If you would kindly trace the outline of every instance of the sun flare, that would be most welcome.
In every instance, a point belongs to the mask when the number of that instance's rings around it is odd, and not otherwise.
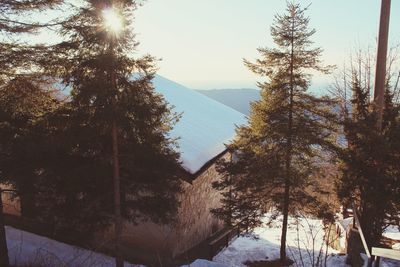
[[[121,17],[114,8],[107,8],[102,11],[103,15],[104,21],[106,28],[117,34],[122,30],[123,26],[122,18]]]

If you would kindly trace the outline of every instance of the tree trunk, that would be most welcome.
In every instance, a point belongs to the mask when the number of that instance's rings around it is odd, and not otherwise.
[[[114,201],[114,221],[115,243],[115,261],[116,267],[123,267],[123,259],[121,251],[122,220],[121,213],[121,200],[119,160],[118,141],[118,128],[115,116],[116,107],[117,103],[117,85],[114,60],[115,55],[114,51],[114,47],[115,37],[112,37],[110,45],[110,50],[112,54],[111,71],[111,79],[112,91],[115,95],[112,100],[112,108],[114,113],[113,115],[114,117],[112,121],[112,150],[113,172]]]
[[[112,130],[113,152],[113,172],[114,192],[115,226],[115,257],[116,267],[123,267],[123,262],[121,250],[121,243],[122,225],[121,210],[121,206],[120,201],[121,203],[120,184],[119,170],[118,147],[118,143],[117,126],[115,120],[113,121]]]
[[[280,256],[280,260],[282,264],[284,264],[286,260],[286,241],[287,229],[288,221],[289,201],[289,194],[290,188],[289,181],[286,181],[285,184],[284,204],[283,211],[283,222],[281,238]]]
[[[291,161],[292,139],[291,141],[292,135],[291,136],[292,128],[292,116],[293,116],[292,112],[293,90],[289,90],[291,91],[290,100],[289,110],[288,133],[287,147],[286,164],[286,169],[285,186],[284,190],[283,211],[283,220],[281,240],[280,255],[280,259],[282,264],[284,264],[286,260],[286,240],[288,221],[289,212],[290,198],[290,194],[291,172]]]
[[[285,168],[286,168],[285,186],[284,190],[283,211],[283,220],[281,240],[280,255],[280,260],[283,266],[286,260],[286,241],[288,221],[290,200],[291,169],[292,147],[293,107],[294,81],[294,22],[294,18],[292,18],[292,37],[291,41],[290,68],[290,87],[289,98],[288,121],[287,144]]]
[[[5,226],[4,222],[3,205],[1,195],[2,197],[2,190],[0,187],[0,266],[8,267],[9,265],[8,251],[6,237]]]

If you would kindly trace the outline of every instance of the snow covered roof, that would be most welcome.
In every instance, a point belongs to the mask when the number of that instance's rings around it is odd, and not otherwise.
[[[172,137],[178,138],[179,151],[181,154],[182,167],[191,174],[193,174],[200,170],[206,163],[213,159],[225,150],[225,144],[229,143],[234,137],[236,125],[241,125],[247,122],[245,115],[196,91],[161,76],[157,74],[153,80],[153,84],[157,92],[163,95],[167,102],[174,107],[174,111],[178,113],[182,113],[182,117],[170,133]],[[69,86],[65,87],[60,83],[53,83],[55,87],[63,90],[66,95],[70,94],[71,89]]]
[[[181,156],[182,165],[189,173],[193,174],[200,170],[202,166],[214,158],[225,150],[225,144],[229,143],[234,137],[236,125],[241,125],[246,123],[245,115],[235,110],[184,86],[158,75],[153,80],[153,84],[157,92],[161,93],[169,103],[174,107],[174,112],[183,113],[182,117],[171,132],[171,137],[178,137],[178,143]]]

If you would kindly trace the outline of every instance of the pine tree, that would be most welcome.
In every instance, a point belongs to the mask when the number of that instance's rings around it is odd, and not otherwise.
[[[61,84],[71,89],[70,101],[53,113],[44,121],[49,129],[53,129],[44,145],[48,150],[45,163],[37,188],[51,191],[36,197],[42,219],[63,226],[77,225],[81,232],[93,233],[96,228],[109,225],[115,217],[120,222],[118,213],[113,216],[115,208],[111,203],[116,200],[121,202],[122,215],[136,224],[146,219],[162,223],[171,222],[178,208],[177,194],[180,190],[180,178],[183,172],[179,163],[179,155],[175,149],[175,143],[167,134],[178,117],[170,108],[162,96],[156,93],[151,82],[155,74],[154,58],[148,55],[140,58],[133,57],[133,53],[138,45],[131,31],[133,15],[137,5],[136,1],[98,1],[92,0],[84,2],[62,25],[62,33],[65,41],[52,47],[48,53],[58,55],[48,66],[49,73],[60,80]],[[120,176],[121,196],[113,191],[113,170],[115,170],[115,137],[118,138],[118,154]],[[113,21],[122,28],[114,32],[105,23],[106,12],[116,12],[115,16],[122,21]],[[122,262],[119,252],[120,227],[116,225],[117,266]],[[53,196],[56,201],[49,201]]]
[[[64,0],[37,0],[39,1],[25,0],[14,1],[6,0],[0,0],[0,12],[2,15],[0,19],[0,84],[2,85],[17,76],[21,79],[24,75],[29,73],[27,79],[32,80],[32,73],[38,71],[33,68],[34,63],[37,63],[37,59],[46,48],[43,44],[39,45],[35,45],[24,40],[21,36],[29,34],[38,34],[40,30],[49,28],[57,25],[58,21],[39,21],[34,19],[39,12],[43,12],[47,10],[61,6]]]
[[[19,161],[24,149],[17,151],[16,148],[24,148],[27,146],[22,145],[41,111],[45,111],[53,105],[49,103],[43,105],[46,101],[53,98],[47,93],[38,89],[38,76],[33,73],[33,67],[35,59],[38,52],[43,50],[44,46],[34,46],[24,43],[16,41],[21,34],[33,33],[38,29],[49,26],[49,23],[44,24],[37,21],[27,19],[32,14],[40,10],[42,11],[57,6],[63,2],[60,0],[42,0],[38,1],[24,0],[16,1],[4,0],[0,0],[0,67],[0,140],[0,184],[5,182],[15,184],[16,180],[13,178],[20,178],[18,174],[10,175],[11,165],[6,163],[9,163],[14,159],[15,163]],[[2,209],[0,204],[0,266],[8,266],[8,257]],[[36,107],[31,105],[37,101],[39,96],[45,96]],[[21,169],[27,169],[27,166],[18,165],[17,170],[21,175]],[[8,100],[23,100],[19,104]],[[21,195],[22,191],[15,191],[16,194]],[[0,187],[0,198],[3,191]],[[30,181],[26,176],[24,181]],[[21,107],[22,103],[27,105]],[[23,159],[28,158],[24,155]]]
[[[327,98],[317,98],[307,93],[307,89],[310,83],[310,75],[306,72],[312,69],[325,73],[329,71],[329,67],[323,67],[319,58],[322,51],[320,48],[312,48],[311,36],[315,33],[315,29],[308,29],[309,18],[305,16],[306,9],[301,8],[298,4],[288,3],[286,15],[276,15],[270,31],[277,48],[258,48],[262,57],[254,63],[245,60],[245,64],[255,73],[269,80],[258,84],[261,90],[261,100],[253,103],[248,125],[237,129],[237,138],[229,147],[234,154],[233,161],[220,163],[220,171],[225,175],[225,179],[221,182],[214,184],[217,189],[224,190],[223,208],[213,211],[218,215],[222,217],[228,222],[243,229],[252,229],[261,223],[261,218],[269,207],[274,206],[283,213],[283,222],[280,257],[283,264],[286,260],[286,237],[288,218],[289,213],[294,211],[301,206],[309,206],[315,199],[306,193],[305,189],[309,186],[309,179],[315,167],[312,159],[318,156],[318,149],[324,146],[330,147],[330,133],[333,128],[331,121],[334,117],[329,111],[329,105],[331,101]]]
[[[72,15],[63,21],[61,33],[65,41],[50,47],[30,47],[17,44],[6,44],[1,51],[7,66],[1,74],[3,79],[2,98],[7,105],[0,112],[2,116],[14,117],[21,113],[15,101],[21,101],[27,104],[23,112],[26,128],[20,128],[24,134],[12,147],[2,146],[8,142],[1,142],[1,157],[2,165],[1,174],[21,192],[26,188],[31,192],[21,195],[21,201],[33,204],[28,208],[24,204],[23,213],[52,226],[54,234],[73,229],[79,233],[79,241],[90,237],[95,231],[111,224],[114,216],[113,197],[112,124],[116,125],[118,139],[121,192],[120,196],[122,215],[135,224],[147,219],[161,223],[168,223],[174,218],[178,205],[177,194],[180,190],[180,178],[183,172],[180,166],[174,142],[167,134],[178,117],[170,108],[161,95],[156,93],[151,82],[155,74],[154,60],[150,55],[135,59],[132,53],[138,45],[130,29],[137,1],[86,1],[68,12]],[[111,9],[116,10],[122,21],[121,29],[115,37],[105,25],[104,16]],[[71,94],[66,101],[62,101],[63,96],[53,94],[53,90],[44,90],[53,86],[71,89]],[[22,125],[16,124],[2,124],[2,136],[14,136],[14,129]],[[25,1],[27,11],[29,4],[42,9],[46,1]],[[21,32],[23,23],[8,29]],[[44,25],[35,24],[25,30],[30,30]],[[16,77],[16,73],[22,70],[24,75]],[[18,169],[18,163],[24,164],[23,168]],[[49,1],[46,3],[57,3],[63,1]],[[119,255],[117,264],[122,262]]]
[[[400,190],[398,176],[400,170],[398,164],[399,156],[398,152],[399,147],[400,127],[399,123],[400,115],[400,106],[393,102],[393,95],[387,83],[385,97],[385,105],[383,113],[383,119],[382,134],[376,128],[378,118],[374,105],[370,100],[369,88],[363,87],[359,81],[359,77],[355,71],[353,75],[351,116],[343,122],[344,130],[348,145],[339,155],[341,160],[340,167],[341,173],[337,185],[338,196],[345,204],[350,205],[355,202],[359,208],[361,224],[369,246],[378,246],[385,228],[396,219],[399,211],[399,194]]]

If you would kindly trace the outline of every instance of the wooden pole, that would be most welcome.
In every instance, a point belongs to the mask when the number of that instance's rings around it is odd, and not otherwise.
[[[378,114],[378,120],[377,127],[379,131],[382,129],[382,120],[384,104],[385,87],[386,73],[386,63],[388,44],[390,13],[391,0],[382,0],[381,7],[380,21],[378,42],[377,59],[376,69],[375,82],[374,100]]]
[[[362,244],[364,248],[366,254],[369,260],[372,257],[370,249],[367,244],[365,236],[360,222],[357,211],[356,206],[357,205],[353,204],[353,215],[356,222],[356,225],[361,238]]]

